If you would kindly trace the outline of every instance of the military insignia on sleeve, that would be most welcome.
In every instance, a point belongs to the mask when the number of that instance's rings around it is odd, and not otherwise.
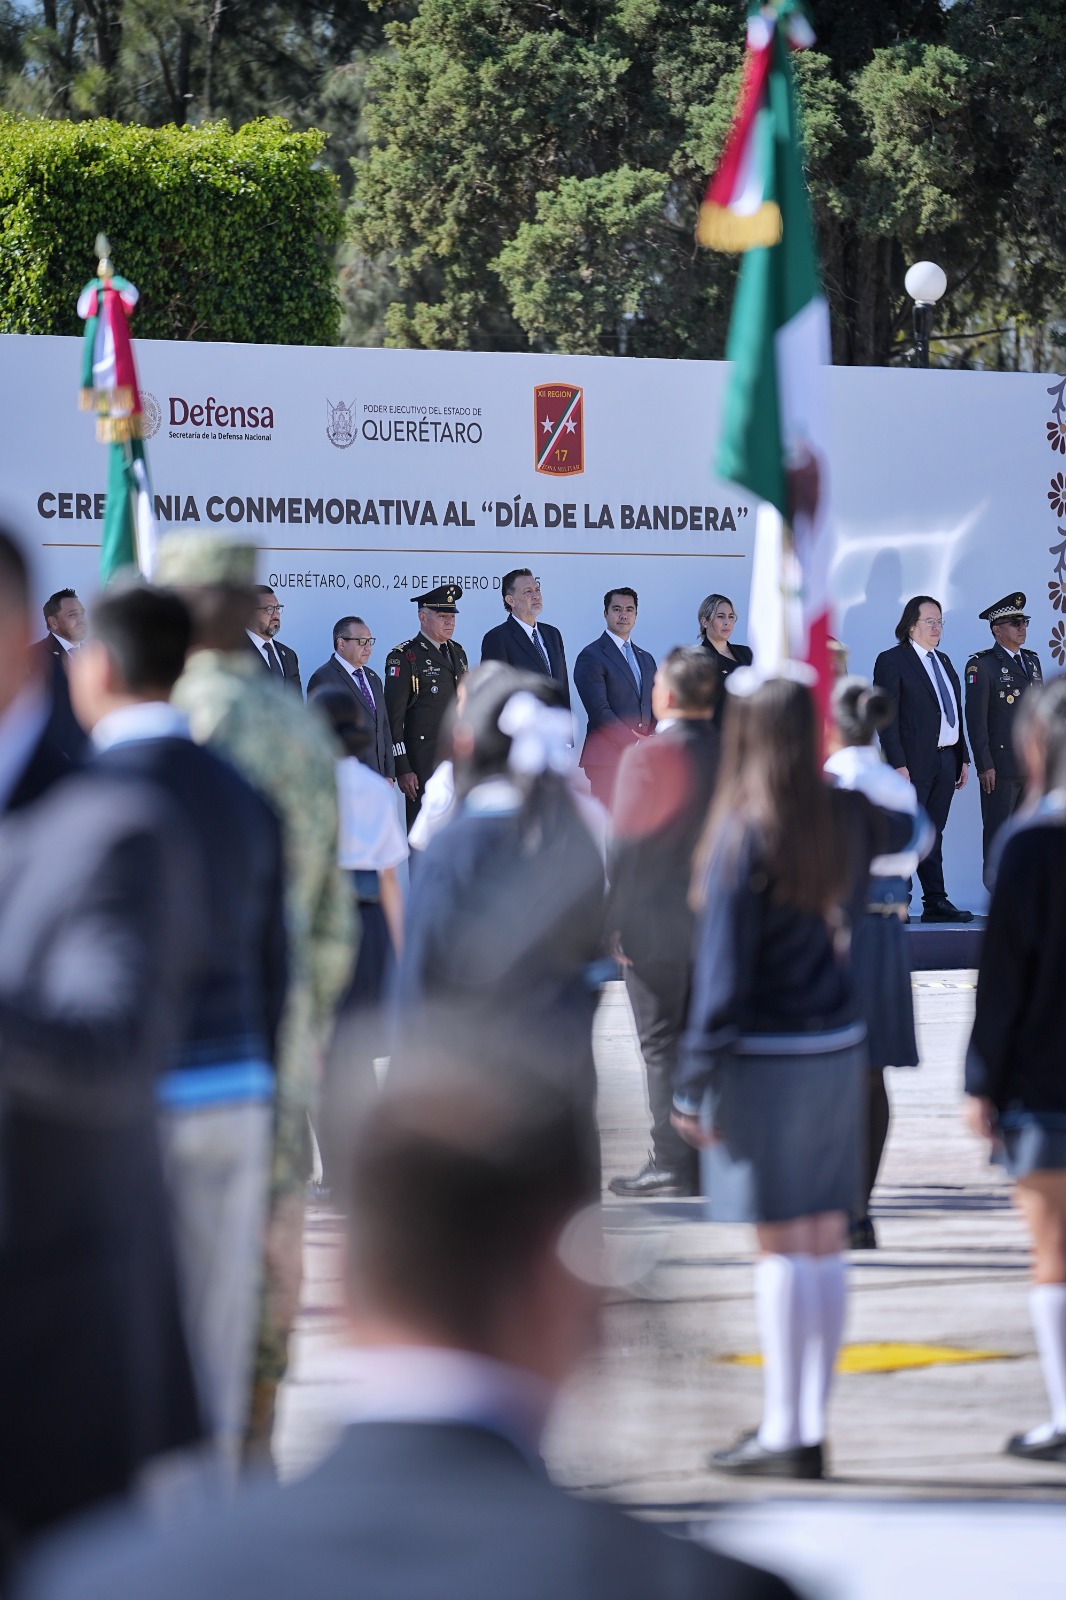
[[[400,676],[400,667],[398,663],[388,666],[388,676],[392,678]]]
[[[969,685],[973,685],[976,684],[978,675],[975,669],[966,673],[966,680]]]

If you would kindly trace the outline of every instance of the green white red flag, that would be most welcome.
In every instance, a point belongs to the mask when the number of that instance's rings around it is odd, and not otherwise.
[[[772,673],[784,659],[807,661],[817,672],[823,702],[828,699],[830,616],[827,439],[824,376],[830,357],[828,310],[820,275],[805,178],[790,51],[809,47],[815,38],[800,0],[778,0],[749,7],[744,77],[734,125],[701,209],[698,239],[710,248],[745,252],[738,277],[726,354],[732,364],[715,469],[721,477],[740,484],[758,499],[749,631],[759,671]]]
[[[128,322],[139,297],[135,286],[112,272],[106,239],[101,236],[98,276],[85,286],[78,299],[78,313],[87,323],[83,342],[81,407],[97,412],[97,438],[111,447],[101,546],[101,585],[106,585],[118,570],[138,569],[148,578],[154,569],[157,537],[147,459],[142,439],[143,417]]]

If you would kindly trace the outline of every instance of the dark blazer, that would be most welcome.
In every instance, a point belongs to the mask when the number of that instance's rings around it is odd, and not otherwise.
[[[43,678],[52,695],[52,713],[49,726],[49,742],[71,762],[78,762],[84,758],[88,748],[88,739],[73,713],[69,692],[67,654],[61,642],[50,633],[30,647],[43,663]]]
[[[0,1529],[8,1523],[16,1539],[127,1489],[146,1459],[193,1442],[200,1432],[194,1386],[183,1334],[166,1191],[156,1131],[156,1082],[178,1039],[189,970],[202,956],[205,917],[198,864],[181,819],[161,792],[84,769],[0,826],[0,1307]]]
[[[782,1579],[689,1541],[675,1538],[602,1502],[567,1494],[501,1436],[480,1427],[455,1423],[366,1423],[347,1428],[333,1454],[309,1474],[284,1487],[258,1487],[193,1525],[187,1520],[160,1535],[116,1535],[114,1530],[73,1536],[33,1573],[21,1600],[232,1600],[237,1594],[272,1600],[308,1595],[324,1600],[355,1596],[402,1600],[431,1595],[440,1600],[734,1600],[794,1600],[794,1593]]]
[[[6,802],[0,805],[0,814],[8,814],[16,811],[36,800],[56,782],[74,772],[77,766],[56,743],[52,734],[52,724],[50,718],[8,796]]]
[[[930,779],[939,768],[938,750],[941,722],[941,704],[928,672],[909,641],[906,645],[899,644],[879,654],[874,665],[873,681],[892,697],[894,709],[892,720],[880,733],[881,747],[891,766],[907,768],[913,781],[919,784]],[[959,737],[954,749],[957,776],[970,759],[965,737],[960,680],[949,658],[938,649],[936,656],[954,696]]]
[[[623,950],[638,968],[659,962],[688,964],[691,954],[695,916],[689,906],[693,859],[717,777],[721,736],[711,720],[680,720],[662,732],[635,745],[623,753],[616,780],[612,805],[613,843],[607,927],[619,933]]]
[[[1018,823],[1003,849],[981,949],[974,1022],[965,1065],[965,1092],[991,1099],[1000,1111],[1011,1108],[1061,1117],[1066,1113],[1066,1083],[1062,1068],[1062,1040],[1066,1017],[1066,985],[1062,982],[1066,955],[1066,814],[1052,802],[1048,809]]]
[[[182,737],[164,737],[119,743],[95,757],[92,767],[108,775],[157,785],[167,793],[188,824],[204,865],[210,921],[205,957],[192,985],[178,1066],[189,1067],[247,1060],[275,1060],[277,1031],[286,993],[287,951],[280,824],[271,806],[228,761]]]
[[[633,643],[641,674],[641,687],[639,693],[633,676],[612,635],[606,629],[599,638],[581,651],[575,663],[574,682],[588,718],[588,727],[579,762],[583,769],[593,766],[616,766],[623,751],[639,741],[636,730],[643,734],[654,732],[655,722],[651,707],[651,694],[656,668],[655,657]]]
[[[275,637],[271,642],[281,661],[284,681],[303,694],[297,653]],[[246,645],[257,657],[264,671],[272,671],[267,666],[261,651],[246,634]]]
[[[729,648],[735,660],[731,661],[716,650],[712,644],[704,637],[702,643],[704,648],[711,653],[711,658],[718,669],[719,691],[713,714],[713,720],[716,726],[721,728],[726,704],[726,681],[729,675],[740,666],[750,666],[753,662],[753,652],[751,648],[730,639]]]
[[[385,701],[382,679],[370,668],[365,666],[364,671],[372,690],[376,711],[376,729],[374,746],[366,751],[360,759],[369,767],[390,780],[395,777],[395,763],[392,734]],[[315,670],[308,682],[307,693],[309,697],[317,690],[326,687],[343,689],[351,694],[365,707],[365,701],[348,670],[333,654],[329,660]]]
[[[560,631],[552,625],[538,622],[537,630],[545,646],[550,664],[550,674],[540,653],[520,624],[509,614],[505,622],[487,632],[482,641],[481,661],[495,660],[504,662],[518,669],[551,676],[560,686],[565,694],[567,707],[570,707],[570,692],[563,639]]]

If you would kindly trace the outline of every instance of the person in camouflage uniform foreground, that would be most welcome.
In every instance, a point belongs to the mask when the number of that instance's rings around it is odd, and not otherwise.
[[[266,675],[245,647],[245,631],[254,601],[255,548],[198,531],[169,534],[161,541],[155,582],[179,590],[194,618],[193,647],[171,700],[188,715],[193,739],[223,755],[275,806],[283,828],[290,983],[279,1036],[275,1125],[263,1294],[247,1434],[248,1454],[268,1454],[277,1388],[286,1371],[288,1338],[299,1304],[305,1195],[311,1168],[309,1117],[314,1108],[321,1061],[337,1002],[351,976],[356,940],[351,894],[337,866],[337,817],[333,739],[324,721]]]

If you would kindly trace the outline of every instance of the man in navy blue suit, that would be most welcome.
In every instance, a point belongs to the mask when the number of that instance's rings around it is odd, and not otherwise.
[[[637,619],[638,597],[633,587],[618,587],[604,596],[605,630],[597,640],[582,649],[575,663],[574,680],[589,722],[579,762],[595,797],[609,807],[618,764],[624,751],[655,730],[651,697],[657,662],[650,653],[631,643],[630,636]]]
[[[570,693],[562,634],[553,625],[539,623],[543,602],[540,582],[529,568],[512,570],[503,577],[501,587],[504,606],[509,615],[504,623],[490,630],[482,640],[481,661],[502,661],[520,670],[536,672],[551,677],[558,682],[565,697],[566,707],[570,708]]]

